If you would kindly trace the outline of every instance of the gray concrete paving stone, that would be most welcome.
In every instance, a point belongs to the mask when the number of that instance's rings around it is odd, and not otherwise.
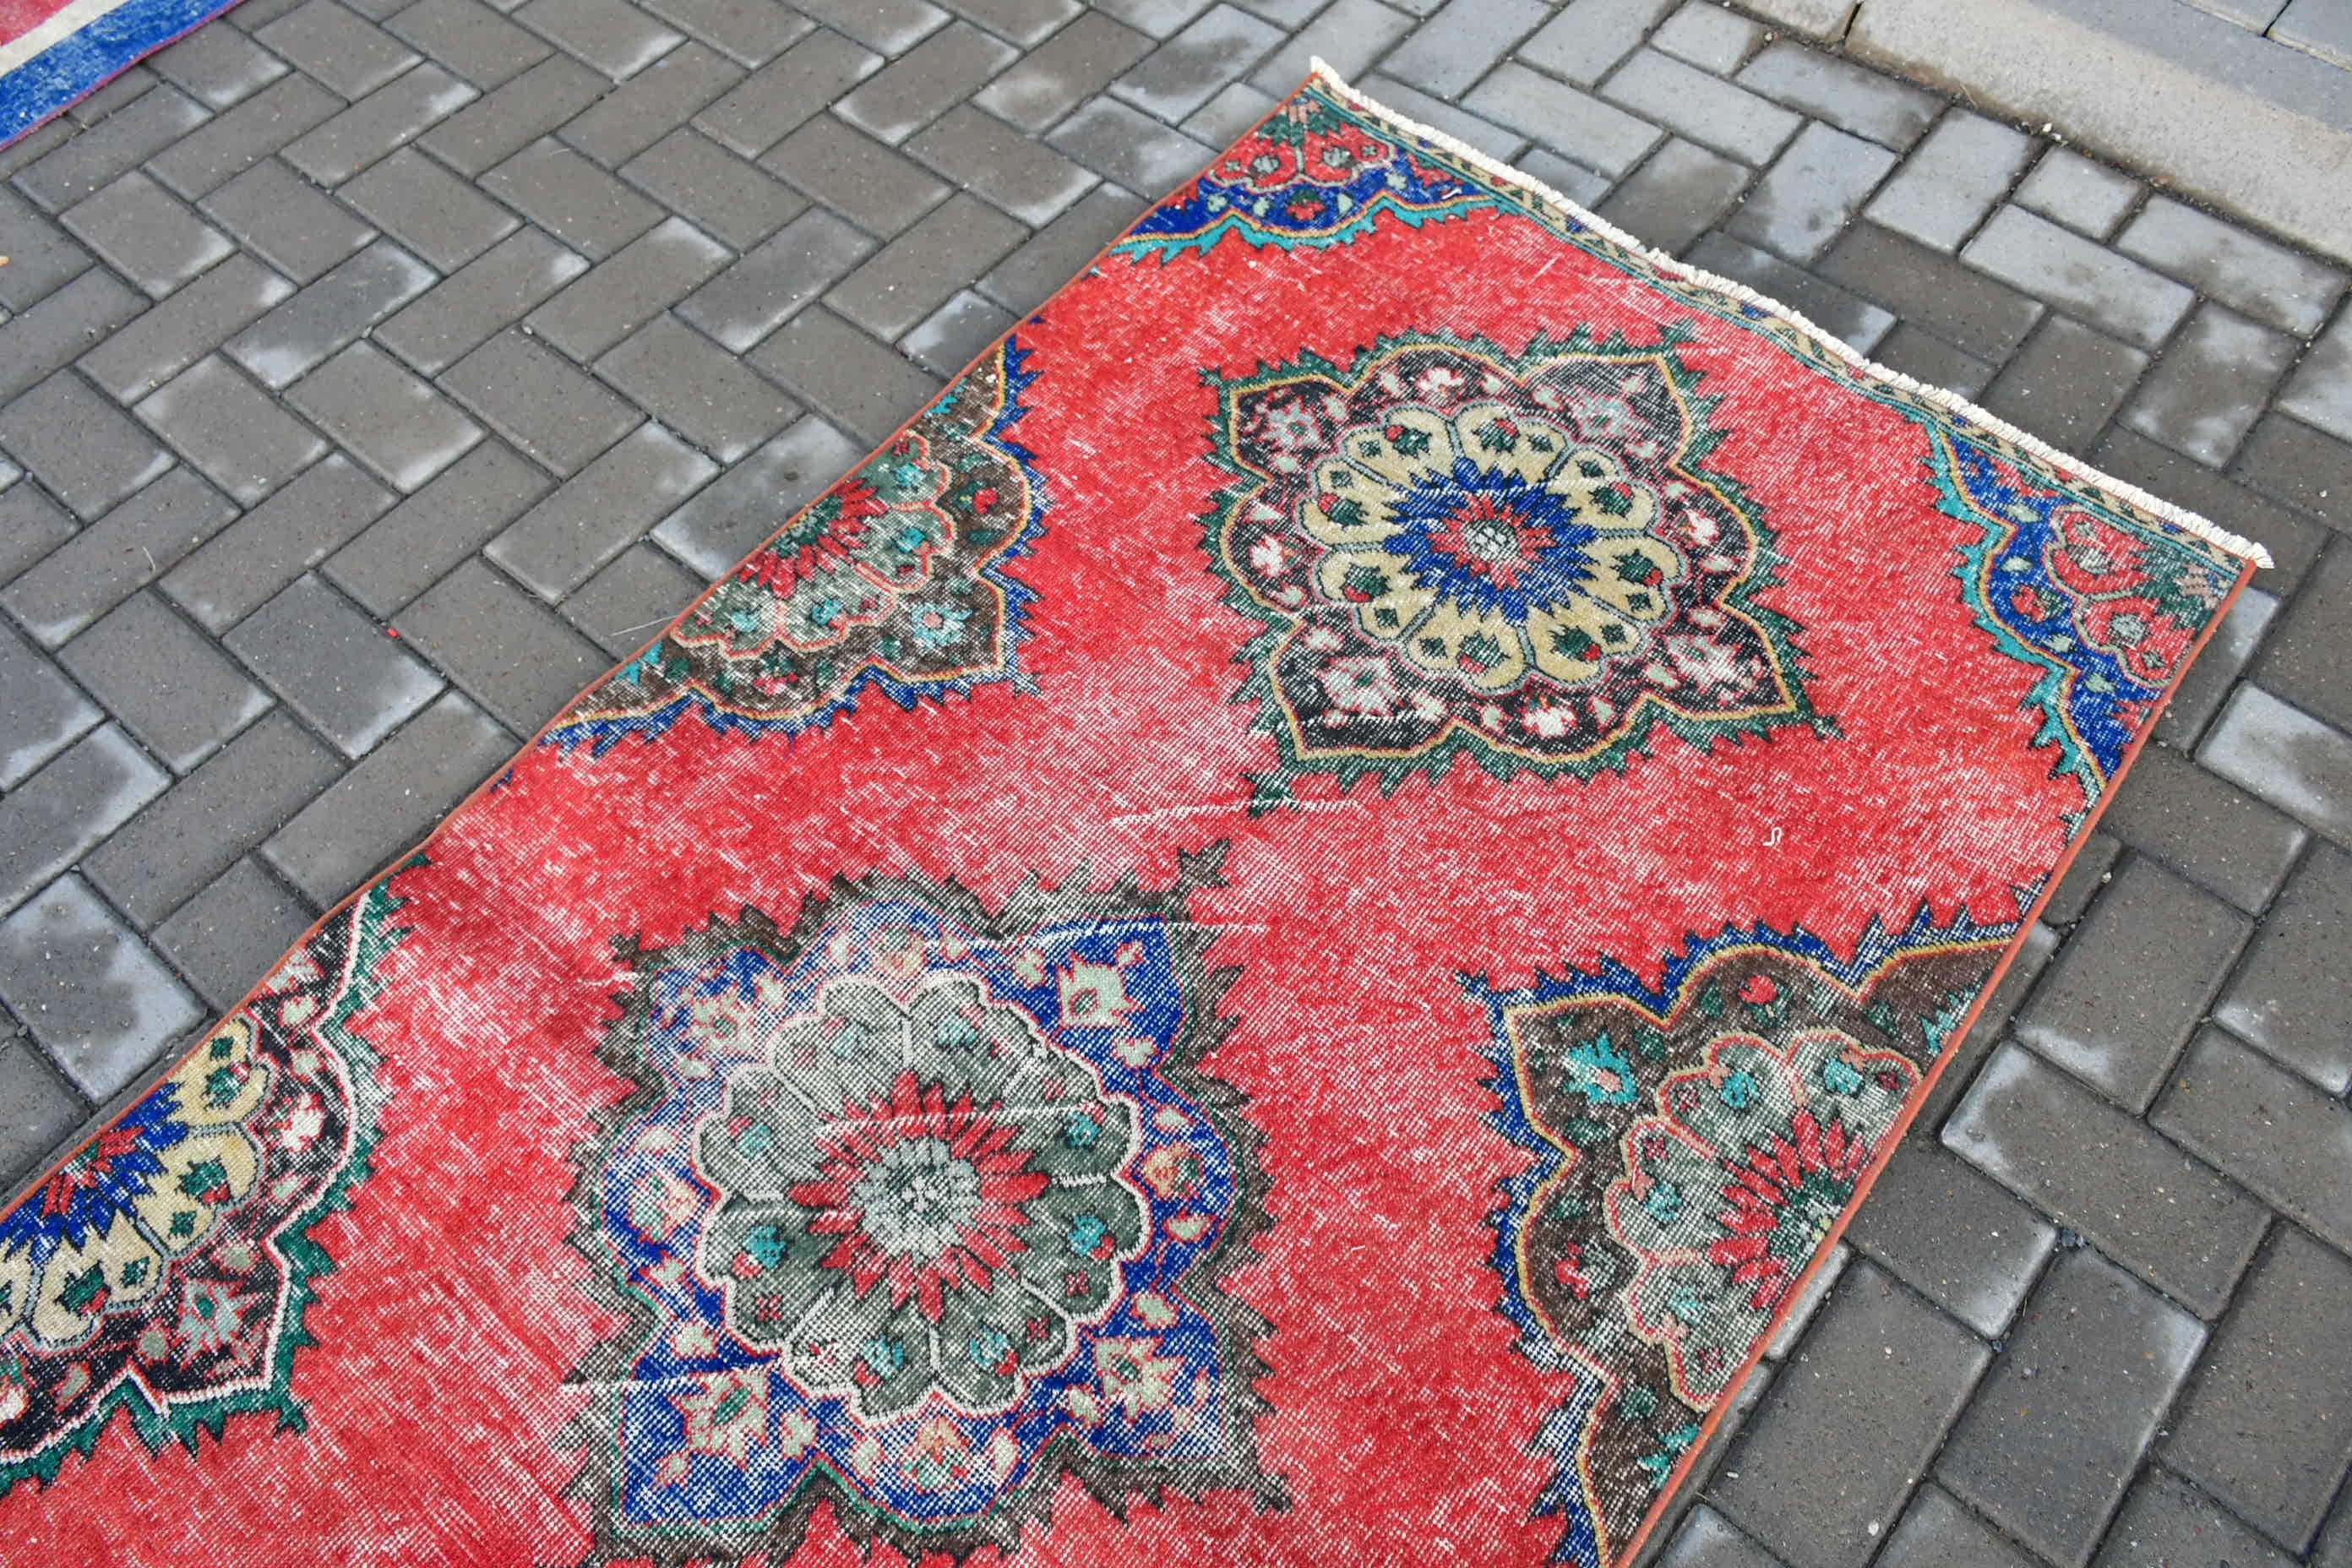
[[[215,1012],[233,1007],[302,935],[313,919],[310,907],[252,856],[242,857],[149,934],[153,944]],[[0,1082],[5,1082],[5,1066],[0,1066]]]
[[[373,339],[425,374],[437,375],[590,268],[590,262],[532,227],[509,237],[380,324],[373,332]]]
[[[231,630],[224,641],[298,713],[352,759],[363,755],[439,693],[444,683],[432,669],[314,574],[304,574]]]
[[[2021,132],[1999,122],[1957,110],[1947,113],[1865,211],[1873,222],[1937,251],[1954,251],[1985,217],[2030,157],[2031,144]]]
[[[188,772],[270,707],[270,697],[209,639],[150,591],[128,598],[58,649],[58,661],[160,761],[175,773]]]
[[[2088,447],[2130,395],[2150,363],[2147,353],[2063,315],[2049,314],[1980,396],[1985,408],[2069,452]]]
[[[330,445],[318,432],[290,414],[236,366],[218,355],[207,355],[142,399],[134,409],[142,421],[170,443],[178,455],[241,504],[254,505],[327,452]]]
[[[2200,308],[2168,349],[2125,416],[2126,423],[2146,436],[2216,468],[2227,463],[2258,416],[2273,386],[2295,357],[2297,346],[2292,339],[2210,304]]]
[[[1727,226],[1726,231],[1799,263],[1810,261],[1829,247],[1862,202],[1897,161],[1894,153],[1867,141],[1818,123],[1807,125],[1781,153]]]
[[[423,153],[405,147],[390,154],[337,191],[338,198],[366,216],[442,273],[459,270],[520,226],[515,215]]]
[[[2199,1034],[2151,1115],[2152,1125],[2234,1177],[2309,1230],[2346,1250],[2352,1250],[2352,1205],[2342,1201],[2352,1189],[2352,1111],[2338,1098],[2237,1041],[2224,1029],[2210,1026]]]
[[[100,721],[104,711],[73,685],[58,666],[5,624],[0,624],[0,689],[7,692],[7,703],[0,710],[0,789],[13,788],[60,751]]]
[[[2309,838],[2302,826],[2195,765],[2187,754],[2158,743],[2146,748],[2101,819],[2104,831],[2145,852],[2247,912],[2260,912],[2278,890]]]
[[[2240,686],[2196,754],[2200,763],[2343,844],[2352,844],[2352,738],[2252,683]]]
[[[1738,201],[1753,173],[1744,165],[1677,137],[1658,148],[1598,206],[1597,215],[1637,236],[1657,249],[1678,254],[1696,241]]]
[[[623,178],[708,235],[738,250],[750,248],[806,209],[807,200],[751,163],[689,128],[680,128],[620,167]]]
[[[398,622],[404,636],[449,672],[460,689],[517,734],[530,734],[553,717],[561,706],[609,666],[610,658],[530,595],[483,564],[469,560],[402,612]]]
[[[274,158],[264,161],[210,193],[199,205],[205,215],[235,235],[239,244],[298,283],[307,282],[333,267],[377,235],[374,227]],[[250,258],[240,255],[233,258],[252,267]]]
[[[2174,198],[2158,195],[2127,226],[2116,241],[2119,249],[2269,324],[2305,337],[2320,327],[2346,287],[2344,270],[2286,248],[2240,226],[2231,225]]]
[[[181,1036],[202,1023],[201,1005],[142,941],[121,924],[78,876],[62,877],[0,923],[0,994],[68,1079],[90,1100],[103,1100],[131,1081]]]
[[[560,599],[717,473],[714,463],[658,424],[646,420],[521,516],[486,547],[484,554],[544,599]],[[512,711],[490,705],[503,723],[524,730]],[[584,677],[566,689],[567,693],[586,684]]]
[[[429,484],[383,515],[324,562],[324,574],[373,615],[390,616],[488,542],[551,486],[550,479],[500,440],[482,442]]]
[[[1937,1485],[1921,1486],[1891,1533],[1874,1568],[2039,1568],[2024,1552]]]
[[[437,378],[439,384],[519,448],[559,476],[570,476],[583,468],[643,421],[641,411],[565,361],[557,352],[514,328],[494,337]]]
[[[238,509],[190,468],[177,467],[65,542],[0,591],[0,604],[42,645],[54,647],[147,582],[162,575],[209,538],[238,519]],[[30,512],[29,506],[0,504],[0,521]],[[33,499],[32,487],[19,485],[10,495]]]
[[[2352,858],[2333,845],[2321,844],[2305,859],[2265,921],[2248,956],[2214,1009],[2214,1017],[2236,1034],[2337,1096],[2352,1089],[2352,994],[2343,984],[2341,958],[2343,933],[2352,927]]]
[[[360,532],[397,498],[341,454],[333,453],[197,548],[163,577],[163,591],[209,629],[221,633]]]
[[[595,266],[525,318],[527,329],[580,362],[592,361],[698,287],[733,259],[726,247],[683,219],[671,216]]]

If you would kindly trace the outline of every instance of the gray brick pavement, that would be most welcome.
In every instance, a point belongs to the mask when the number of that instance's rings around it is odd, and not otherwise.
[[[2352,1013],[2339,958],[2352,901],[2352,322],[2346,268],[2210,216],[2044,137],[1788,38],[1706,0],[247,0],[0,159],[0,1173],[24,1172],[251,983],[309,921],[420,836],[608,661],[625,653],[1281,93],[1318,51],[1401,109],[1531,169],[1652,240],[1780,296],[1849,340],[2271,544],[2280,561],[2231,616],[1865,1209],[1651,1554],[1667,1564],[2011,1568],[2352,1560],[2342,1324],[2352,1283]]]

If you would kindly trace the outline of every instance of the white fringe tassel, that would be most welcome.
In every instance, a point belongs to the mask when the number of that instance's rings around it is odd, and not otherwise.
[[[2074,479],[2099,487],[2171,525],[2266,568],[2274,564],[2266,548],[2133,485],[2098,470],[2006,422],[1948,390],[1926,384],[1873,361],[1794,310],[1734,280],[1711,274],[1651,247],[1528,174],[1487,155],[1444,132],[1400,115],[1353,88],[1318,57],[1312,60],[1311,77],[1358,108],[1410,134],[1438,145],[1497,180],[1524,189],[1573,216],[1578,222],[1634,253],[1664,273],[1730,296],[1777,317],[1826,346],[1864,375],[1919,397],[2027,450]]]

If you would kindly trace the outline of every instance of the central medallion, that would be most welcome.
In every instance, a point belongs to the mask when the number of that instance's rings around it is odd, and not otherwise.
[[[1262,795],[1279,799],[1297,775],[1331,773],[1345,786],[1369,772],[1391,785],[1413,770],[1439,773],[1457,752],[1469,752],[1491,771],[1589,773],[1621,765],[1660,723],[1698,744],[1793,723],[1823,726],[1806,700],[1788,620],[1751,602],[1778,562],[1758,508],[1701,460],[1722,439],[1669,331],[1657,346],[1539,338],[1517,356],[1482,342],[1417,336],[1382,341],[1346,370],[1311,355],[1219,384],[1218,458],[1241,479],[1209,521],[1210,547],[1236,606],[1265,625],[1247,652],[1256,674],[1243,689],[1282,751],[1282,768],[1258,781]]]
[[[822,1500],[849,1534],[921,1552],[1012,1545],[1067,1472],[1101,1498],[1234,1488],[1273,1500],[1252,1439],[1257,1321],[1217,1284],[1264,1220],[1253,1133],[1199,1058],[1221,1034],[1203,935],[1181,917],[1187,893],[1213,874],[1214,856],[1192,861],[1169,894],[1022,891],[995,916],[960,887],[885,879],[838,885],[786,932],[752,910],[633,957],[636,977],[604,1054],[642,1092],[581,1152],[579,1244],[600,1266],[601,1293],[631,1324],[582,1368],[600,1404],[577,1430],[599,1476],[599,1549],[614,1557],[649,1551],[724,1559],[790,1550]]]

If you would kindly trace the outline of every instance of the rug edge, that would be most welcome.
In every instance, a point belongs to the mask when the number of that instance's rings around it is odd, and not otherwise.
[[[2087,462],[2010,423],[1952,390],[1926,383],[1878,363],[1789,306],[1738,281],[1694,266],[1649,245],[1535,176],[1441,130],[1402,114],[1355,87],[1319,56],[1312,58],[1307,81],[1336,93],[1356,109],[1440,147],[1496,180],[1523,188],[1665,275],[1732,297],[1778,318],[1822,344],[1863,374],[1913,395],[2019,447],[2075,480],[2104,489],[2173,526],[2266,569],[2276,565],[2267,547]]]

